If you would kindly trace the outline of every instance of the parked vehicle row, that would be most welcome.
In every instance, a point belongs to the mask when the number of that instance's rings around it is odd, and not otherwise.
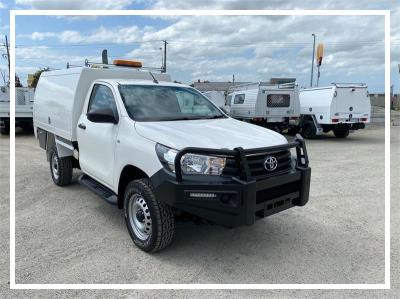
[[[153,73],[136,68],[124,67],[132,64],[119,61],[118,66],[100,65],[45,72],[40,77],[35,94],[34,109],[34,119],[35,133],[40,145],[45,151],[54,183],[62,187],[71,183],[73,170],[78,167],[82,172],[79,181],[109,203],[123,210],[128,231],[134,243],[141,249],[148,252],[155,252],[168,246],[173,238],[176,217],[187,216],[199,218],[227,227],[253,224],[256,220],[296,206],[303,206],[308,202],[311,171],[304,141],[299,134],[291,143],[277,132],[231,118],[197,90],[183,84],[172,83],[168,75]]]
[[[370,123],[371,107],[369,93],[365,84],[348,83],[344,84],[334,83],[330,86],[311,88],[299,89],[295,83],[275,84],[250,83],[236,86],[228,89],[224,109],[234,118],[267,127],[280,132],[287,130],[289,134],[295,134],[299,132],[303,137],[311,139],[333,130],[334,135],[339,138],[346,138],[352,131],[365,128],[365,124]],[[207,93],[206,95],[216,104],[221,102],[221,94]]]

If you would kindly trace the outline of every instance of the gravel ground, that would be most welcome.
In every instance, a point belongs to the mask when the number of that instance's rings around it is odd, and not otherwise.
[[[164,251],[153,255],[145,254],[135,247],[129,238],[121,211],[109,205],[88,190],[76,183],[66,188],[57,187],[52,183],[44,153],[32,136],[19,133],[16,138],[16,283],[25,283],[384,283],[384,131],[382,126],[372,126],[351,135],[347,140],[337,140],[331,134],[322,139],[307,142],[312,170],[312,184],[309,204],[302,208],[294,208],[259,221],[253,226],[227,230],[218,226],[178,223],[175,242]],[[263,296],[324,298],[335,297],[398,297],[399,281],[399,173],[399,127],[392,128],[392,291],[313,291],[306,290],[280,291],[91,291],[8,291],[9,267],[9,200],[8,196],[9,140],[2,136],[0,140],[1,182],[0,220],[1,237],[0,250],[4,253],[0,261],[0,297],[86,297],[107,298],[111,296],[130,297],[137,295],[156,297],[174,296],[185,297]]]

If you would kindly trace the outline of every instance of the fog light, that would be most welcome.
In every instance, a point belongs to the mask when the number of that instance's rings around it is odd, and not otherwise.
[[[193,192],[189,193],[189,196],[193,198],[216,198],[217,196],[217,194],[213,193],[204,193],[196,192]]]

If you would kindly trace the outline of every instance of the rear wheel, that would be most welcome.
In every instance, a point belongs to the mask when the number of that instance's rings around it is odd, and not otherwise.
[[[33,133],[33,124],[31,123],[24,123],[19,126],[26,132],[29,133]]]
[[[2,121],[2,123],[0,129],[0,133],[4,135],[8,135],[10,132],[10,125],[9,121]]]
[[[124,203],[124,214],[127,227],[131,237],[136,246],[142,250],[148,252],[156,252],[166,247],[172,242],[174,233],[174,216],[171,207],[157,200],[154,195],[153,188],[149,179],[140,179],[130,182],[125,190]]]
[[[73,170],[72,163],[72,158],[70,157],[65,157],[59,158],[56,146],[53,146],[53,147],[50,152],[50,170],[53,181],[56,185],[61,186],[69,185],[71,183],[72,179]]]
[[[335,137],[340,138],[346,138],[349,134],[349,129],[334,129],[333,132],[335,136]]]
[[[301,134],[304,138],[311,139],[317,138],[316,137],[316,129],[313,121],[311,120],[307,120],[302,127]]]

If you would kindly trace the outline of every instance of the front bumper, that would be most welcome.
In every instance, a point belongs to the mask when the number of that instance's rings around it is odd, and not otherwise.
[[[296,148],[297,158],[296,165],[287,172],[259,180],[252,179],[249,175],[246,165],[246,154],[250,152],[239,148],[232,151],[188,148],[179,152],[175,161],[176,175],[163,169],[159,171],[151,178],[154,188],[156,198],[174,207],[223,226],[232,227],[243,225],[252,225],[258,217],[265,217],[282,211],[295,206],[304,206],[308,201],[310,184],[311,170],[308,166],[308,158],[304,142],[298,135],[295,142],[280,146],[260,149],[250,150],[252,152],[259,150],[272,152],[285,148]],[[184,154],[189,153],[207,153],[213,155],[235,154],[240,162],[241,171],[238,177],[234,177],[186,176],[182,175],[179,163],[180,159]]]

